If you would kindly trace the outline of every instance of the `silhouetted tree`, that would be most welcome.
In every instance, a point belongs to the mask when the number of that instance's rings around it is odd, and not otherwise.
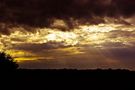
[[[0,70],[13,70],[17,69],[19,65],[18,65],[14,59],[9,55],[4,52],[0,52]]]

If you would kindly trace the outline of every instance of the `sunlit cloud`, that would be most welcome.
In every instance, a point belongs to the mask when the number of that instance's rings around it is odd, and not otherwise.
[[[65,46],[70,46],[83,45],[88,44],[97,46],[108,41],[116,43],[115,42],[125,43],[132,42],[134,42],[135,40],[134,38],[135,34],[135,26],[130,26],[110,24],[101,24],[97,25],[89,25],[79,26],[79,27],[74,29],[70,31],[62,31],[57,29],[45,28],[37,28],[37,32],[34,33],[30,32],[23,32],[19,30],[13,32],[9,35],[1,35],[1,50],[3,46],[3,49],[5,44],[5,49],[6,48],[14,47],[14,43],[16,45],[26,44],[42,44],[46,45],[49,44],[50,46],[54,44],[54,47],[60,46],[67,47]]]

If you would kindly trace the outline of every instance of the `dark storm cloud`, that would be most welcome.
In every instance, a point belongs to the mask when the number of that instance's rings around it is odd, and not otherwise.
[[[12,24],[6,23],[8,24],[4,23],[0,23],[0,33],[4,34],[8,34],[6,35],[10,34],[10,28],[12,28]]]
[[[77,19],[78,18],[82,18],[96,16],[108,16],[115,17],[120,15],[125,16],[130,16],[134,14],[135,12],[135,0],[95,0],[20,0],[1,0],[0,3],[0,21],[7,22],[12,22],[17,23],[30,25],[35,26],[48,26],[52,22],[52,18],[59,18],[63,19],[69,23],[69,18],[72,17]]]
[[[113,30],[115,31],[110,31],[108,34],[108,38],[110,38],[114,39],[120,37],[118,38],[122,37],[120,38],[126,38],[135,37],[135,31],[127,31],[117,30]]]
[[[104,46],[102,47],[109,48],[115,48],[113,47],[117,48],[124,47],[127,46],[121,42],[106,42],[100,45]]]
[[[43,50],[56,49],[61,47],[62,48],[67,47],[63,45],[63,43],[52,42],[48,42],[48,43],[39,44],[31,43],[32,44],[28,43],[29,44],[25,43],[20,45],[21,44],[15,45],[14,46],[12,49],[18,50],[29,51],[27,52],[38,53],[45,51]]]

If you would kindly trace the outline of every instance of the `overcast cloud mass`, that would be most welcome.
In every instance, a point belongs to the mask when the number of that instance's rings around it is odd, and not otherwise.
[[[1,0],[0,3],[0,50],[5,51],[13,56],[18,62],[21,68],[42,68],[40,69],[46,68],[48,69],[66,68],[84,69],[101,68],[123,68],[133,70],[135,70],[135,55],[134,57],[135,51],[135,0]]]

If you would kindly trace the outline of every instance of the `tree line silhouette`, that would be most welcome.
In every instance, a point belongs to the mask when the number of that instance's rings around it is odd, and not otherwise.
[[[19,66],[15,60],[8,54],[7,54],[4,52],[0,52],[0,70],[16,70]]]

